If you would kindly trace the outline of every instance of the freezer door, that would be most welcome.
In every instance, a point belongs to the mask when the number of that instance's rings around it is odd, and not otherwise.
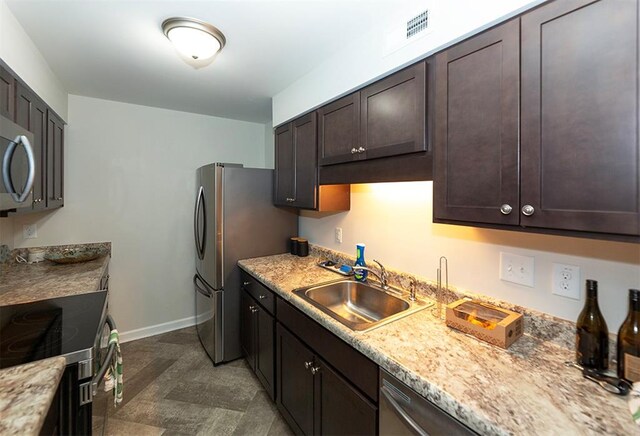
[[[220,363],[223,359],[222,314],[223,300],[224,296],[221,290],[216,291],[210,288],[197,273],[193,279],[194,286],[196,294],[196,322],[197,332],[201,342],[205,350],[215,364]]]
[[[222,246],[223,224],[222,220],[223,198],[222,183],[224,168],[221,164],[212,164],[200,168],[197,173],[197,190],[194,214],[194,230],[197,272],[209,287],[218,290],[224,288],[222,268]]]

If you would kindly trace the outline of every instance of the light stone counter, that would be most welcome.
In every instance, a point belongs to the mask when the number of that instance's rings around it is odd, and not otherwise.
[[[0,435],[38,435],[46,417],[64,371],[66,363],[64,357],[55,357],[0,370]]]
[[[500,349],[447,327],[444,322],[435,318],[428,309],[367,332],[352,331],[292,293],[295,288],[341,278],[336,274],[315,266],[321,259],[316,249],[310,257],[302,258],[286,254],[238,261],[239,265],[279,295],[451,415],[483,435],[521,434],[538,435],[583,435],[594,434],[621,435],[640,434],[640,428],[632,422],[625,399],[608,393],[594,383],[583,378],[579,371],[564,366],[564,362],[575,358],[573,350],[559,345],[557,340],[542,340],[537,338],[556,338],[560,330],[566,338],[566,324],[555,325],[547,319],[531,319],[534,336],[529,332],[507,350]]]
[[[110,261],[110,255],[106,254],[92,261],[81,263],[60,265],[46,260],[35,264],[13,263],[0,264],[0,306],[25,303],[35,301],[80,294],[97,290],[101,279]],[[110,254],[110,244],[99,244],[105,246],[105,251]]]

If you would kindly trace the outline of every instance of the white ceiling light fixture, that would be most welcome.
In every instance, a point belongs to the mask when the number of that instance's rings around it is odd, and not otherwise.
[[[181,17],[173,17],[165,20],[162,24],[162,28],[165,35],[174,45],[178,52],[187,57],[194,60],[203,61],[211,58],[223,48],[226,43],[226,39],[222,32],[212,25],[197,19]]]

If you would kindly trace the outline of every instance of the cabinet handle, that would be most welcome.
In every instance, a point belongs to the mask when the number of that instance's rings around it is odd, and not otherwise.
[[[528,216],[530,216],[534,214],[535,210],[533,206],[531,205],[526,205],[522,207],[522,211],[523,215]]]
[[[303,363],[305,364],[304,365],[306,369],[311,369],[313,366],[313,361],[307,361]]]
[[[252,283],[248,281],[244,281],[243,284],[243,286],[248,286]]]
[[[259,295],[259,297],[258,297],[260,300],[265,299],[268,297],[265,295]]]
[[[259,312],[259,308],[254,306],[251,311],[253,312],[251,313],[255,313]]]
[[[255,310],[256,306],[252,305],[251,305],[249,306],[248,307],[251,312],[253,312]]]
[[[358,153],[362,153],[366,151],[366,149],[365,148],[361,146],[361,148],[360,146],[357,150]]]
[[[355,147],[351,149],[351,154],[356,154],[358,151]]]
[[[502,204],[500,208],[500,212],[505,215],[509,215],[512,211],[512,207],[508,204]]]
[[[320,373],[320,368],[319,366],[317,367],[311,367],[310,370],[312,374],[312,375],[316,375],[319,371]]]

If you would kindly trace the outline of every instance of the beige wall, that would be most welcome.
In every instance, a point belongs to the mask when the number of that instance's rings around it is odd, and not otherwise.
[[[580,266],[581,270],[581,289],[586,278],[598,279],[600,287],[600,305],[611,331],[617,331],[627,311],[627,289],[640,287],[640,245],[583,239],[483,229],[432,223],[432,182],[413,182],[360,185],[352,185],[351,208],[349,212],[330,214],[304,212],[300,220],[300,234],[311,242],[340,251],[355,254],[355,243],[366,242],[366,260],[378,259],[387,266],[419,275],[435,282],[439,256],[448,257],[450,284],[461,289],[496,297],[570,320],[575,320],[584,303],[584,291],[579,301],[551,294],[551,266],[554,262]],[[499,280],[499,256],[501,251],[535,257],[535,284],[532,288]],[[343,244],[334,241],[334,227],[343,228]]]
[[[4,1],[0,0],[0,58],[23,80],[60,116],[65,120],[68,120],[67,91],[52,71],[40,52],[13,15]]]
[[[252,123],[70,95],[69,100],[69,124],[66,129],[65,178],[65,207],[54,212],[31,214],[13,218],[13,234],[16,247],[77,243],[96,241],[112,241],[112,247],[110,309],[123,333],[150,328],[167,323],[162,329],[176,328],[190,323],[194,315],[194,295],[191,280],[195,269],[192,242],[192,217],[195,192],[195,168],[216,161],[241,163],[254,167],[264,167],[264,124]],[[38,239],[22,240],[22,226],[32,222],[38,223]]]

